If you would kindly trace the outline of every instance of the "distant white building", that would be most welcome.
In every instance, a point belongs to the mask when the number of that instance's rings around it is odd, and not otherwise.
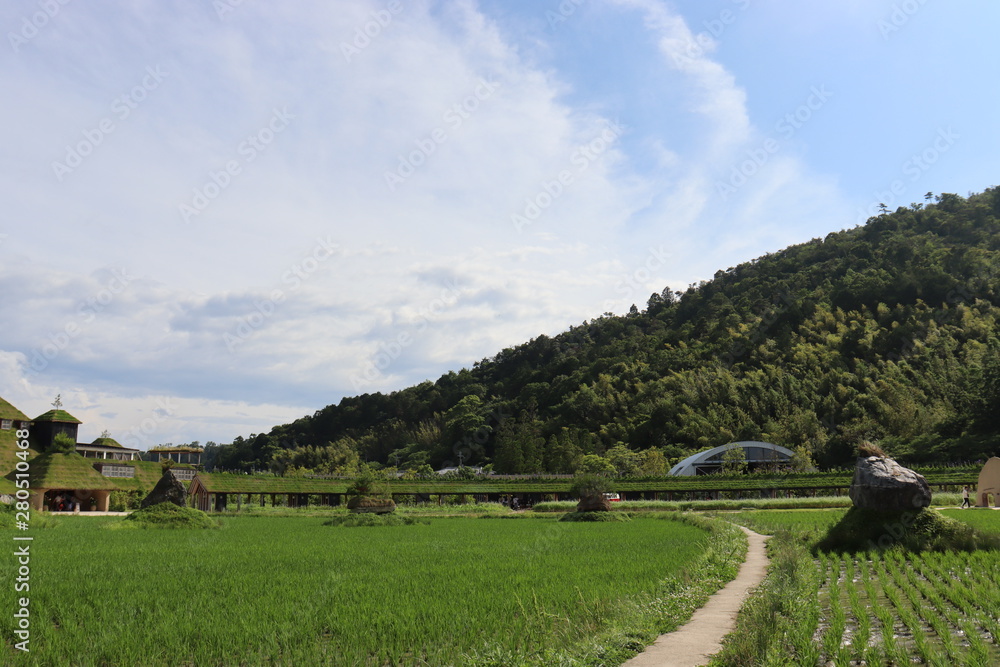
[[[723,455],[727,450],[737,447],[742,447],[746,455],[746,459],[750,469],[773,465],[787,465],[794,454],[792,450],[782,446],[771,443],[758,441],[742,441],[723,445],[697,453],[688,457],[677,464],[670,470],[669,475],[686,476],[710,474],[721,472]]]
[[[435,471],[436,474],[440,475],[444,475],[450,473],[456,473],[462,470],[468,470],[478,475],[483,473],[483,467],[473,467],[465,466],[463,467],[446,467]]]

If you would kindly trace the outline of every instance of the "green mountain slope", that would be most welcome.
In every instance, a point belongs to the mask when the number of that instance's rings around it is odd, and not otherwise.
[[[711,280],[679,292],[652,294],[644,311],[592,320],[554,337],[542,336],[457,372],[397,392],[350,397],[294,422],[221,448],[216,464],[227,468],[304,467],[318,472],[349,471],[359,459],[399,466],[493,463],[498,472],[572,472],[585,455],[613,451],[620,459],[631,451],[648,453],[630,460],[659,467],[690,452],[736,440],[761,439],[792,447],[805,446],[822,466],[849,464],[859,441],[878,440],[889,453],[912,463],[979,459],[999,451],[1000,418],[994,408],[1000,398],[1000,343],[997,325],[1000,302],[1000,188],[966,198],[944,193],[936,201],[872,218],[866,225],[801,244],[718,273]]]

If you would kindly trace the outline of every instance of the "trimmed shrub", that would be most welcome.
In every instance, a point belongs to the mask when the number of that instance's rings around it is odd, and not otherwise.
[[[838,523],[831,527],[825,536],[816,544],[815,551],[846,553],[856,553],[869,550],[882,550],[897,548],[912,552],[933,551],[969,551],[1000,548],[1000,538],[982,533],[964,523],[944,516],[934,510],[924,509],[919,511],[887,512],[855,508],[850,509]]]
[[[216,528],[220,525],[204,512],[193,508],[181,507],[169,502],[164,502],[135,511],[120,522],[111,525],[119,527],[150,528],[194,528],[198,529],[209,528]]]
[[[430,521],[409,516],[397,516],[389,514],[381,514],[368,513],[364,514],[354,514],[346,516],[338,516],[323,522],[324,526],[359,527],[372,527],[395,526],[424,524],[429,525]]]

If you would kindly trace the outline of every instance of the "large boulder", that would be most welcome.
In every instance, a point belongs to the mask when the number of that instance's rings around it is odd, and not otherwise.
[[[348,500],[347,507],[351,513],[357,513],[389,514],[395,511],[396,505],[392,499],[361,496],[354,496]]]
[[[923,476],[887,457],[869,456],[857,460],[855,473],[849,493],[855,507],[885,512],[890,511],[907,511],[918,510],[931,505],[931,492],[929,486]]]
[[[611,505],[607,498],[602,494],[588,494],[580,498],[577,507],[577,512],[611,511]]]
[[[152,490],[140,503],[140,508],[145,508],[165,502],[169,502],[181,507],[186,507],[187,492],[182,482],[175,476],[171,470],[166,470]]]

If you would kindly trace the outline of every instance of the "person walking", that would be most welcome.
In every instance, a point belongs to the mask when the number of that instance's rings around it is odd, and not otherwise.
[[[961,508],[967,508],[965,507],[971,508],[970,495],[968,486],[963,486],[962,495],[963,500],[962,503]]]

